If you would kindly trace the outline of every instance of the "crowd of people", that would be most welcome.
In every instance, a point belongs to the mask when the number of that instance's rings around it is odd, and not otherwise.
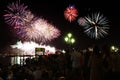
[[[120,56],[119,52],[110,52],[110,50],[108,46],[105,46],[101,48],[98,46],[94,46],[93,51],[86,50],[88,51],[84,52],[81,50],[70,50],[65,53],[59,52],[54,53],[56,54],[46,55],[42,55],[37,58],[28,58],[25,60],[26,64],[22,65],[17,65],[19,64],[4,66],[1,63],[0,68],[0,80],[120,80]]]

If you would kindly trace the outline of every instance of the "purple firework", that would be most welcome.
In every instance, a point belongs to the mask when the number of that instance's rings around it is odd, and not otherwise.
[[[28,9],[27,11],[27,6],[23,5],[25,4],[21,4],[18,2],[14,3],[13,1],[11,4],[8,4],[7,9],[8,10],[4,10],[8,13],[4,14],[5,22],[10,25],[13,26],[17,24],[22,25],[20,24],[24,24],[22,23],[26,20],[24,20],[26,17],[29,11]]]

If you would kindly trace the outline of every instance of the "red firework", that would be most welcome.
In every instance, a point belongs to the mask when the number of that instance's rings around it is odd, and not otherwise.
[[[78,12],[76,8],[72,6],[69,7],[68,6],[64,12],[64,15],[67,20],[71,22],[72,21],[76,20],[77,15],[78,17]]]

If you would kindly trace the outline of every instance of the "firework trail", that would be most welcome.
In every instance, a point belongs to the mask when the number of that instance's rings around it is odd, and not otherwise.
[[[109,26],[108,28],[109,24],[108,26],[108,20],[103,14],[97,13],[93,13],[93,14],[83,17],[79,18],[78,21],[79,25],[83,26],[83,27],[85,31],[84,32],[89,36],[92,38],[98,39],[102,37],[103,37],[108,34],[108,32]]]
[[[64,12],[65,19],[71,22],[72,21],[76,20],[77,15],[78,17],[78,12],[76,8],[73,6],[69,6],[69,8],[68,6]]]

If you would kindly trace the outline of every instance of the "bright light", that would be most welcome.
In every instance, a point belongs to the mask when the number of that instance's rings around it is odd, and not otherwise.
[[[68,37],[65,37],[64,39],[67,43],[69,39],[68,38]]]
[[[61,51],[64,53],[66,53],[66,51],[64,50]]]
[[[111,51],[113,52],[117,52],[119,49],[117,47],[113,46],[111,46]]]
[[[64,39],[65,41],[66,42],[70,44],[71,44],[75,43],[75,39],[73,37],[72,33],[68,33],[65,37]]]
[[[115,50],[115,46],[111,46],[111,50]]]
[[[72,34],[70,33],[68,33],[68,37],[71,38],[72,36]]]
[[[73,37],[71,40],[71,43],[74,43],[75,41],[75,39]]]
[[[49,54],[54,54],[56,50],[56,48],[54,47],[43,45],[41,45],[31,41],[32,42],[23,42],[23,43],[20,41],[18,41],[17,44],[13,45],[10,46],[14,49],[16,49],[13,51],[18,51],[16,50],[22,51],[18,53],[21,55],[35,55],[35,48],[37,47],[41,48],[45,48],[45,53]],[[49,50],[49,53],[48,52]]]

